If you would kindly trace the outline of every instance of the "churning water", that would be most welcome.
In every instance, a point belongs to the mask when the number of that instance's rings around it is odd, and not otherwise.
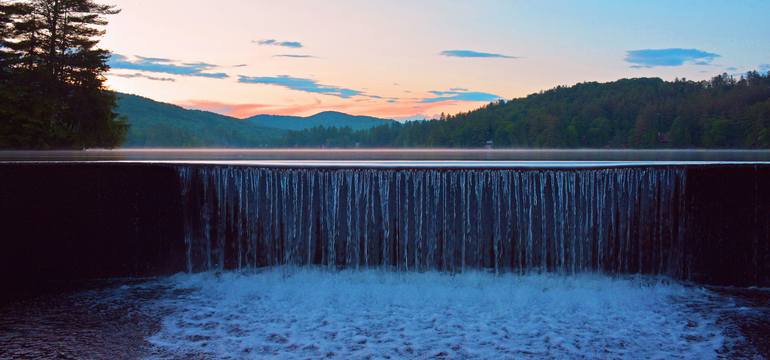
[[[497,275],[472,271],[461,274],[342,270],[282,267],[259,271],[187,274],[49,297],[0,309],[0,357],[21,358],[55,357],[64,358],[107,358],[114,354],[150,358],[393,358],[696,358],[700,359],[762,356],[752,341],[762,341],[762,330],[748,338],[741,331],[741,326],[762,320],[769,312],[746,306],[742,300],[710,290],[660,277],[614,277],[594,274],[570,275]]]

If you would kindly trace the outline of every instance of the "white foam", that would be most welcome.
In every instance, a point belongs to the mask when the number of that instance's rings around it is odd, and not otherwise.
[[[715,320],[688,307],[687,301],[705,301],[709,291],[657,278],[615,278],[599,275],[561,276],[555,275],[499,276],[483,273],[468,273],[454,276],[435,273],[392,273],[375,270],[331,272],[322,270],[281,268],[253,274],[224,273],[182,274],[164,280],[177,289],[193,289],[183,295],[163,300],[175,310],[162,321],[162,329],[148,340],[160,356],[180,357],[202,355],[220,358],[255,358],[269,356],[288,358],[316,358],[326,356],[345,358],[423,358],[430,357],[469,358],[552,357],[625,358],[715,358],[725,339]]]

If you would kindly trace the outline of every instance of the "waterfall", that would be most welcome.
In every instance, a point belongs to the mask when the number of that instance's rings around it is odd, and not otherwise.
[[[587,169],[397,169],[270,168],[240,166],[179,166],[185,215],[185,242],[188,271],[239,269],[286,264],[357,268],[377,267],[403,271],[436,271],[459,272],[469,269],[482,269],[497,272],[552,272],[567,273],[590,272],[663,274],[678,275],[682,270],[683,248],[685,170],[677,167],[642,167]]]

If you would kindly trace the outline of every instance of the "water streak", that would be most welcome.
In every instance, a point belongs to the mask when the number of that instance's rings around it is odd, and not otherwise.
[[[437,271],[460,272],[470,269],[485,269],[498,273],[556,272],[561,273],[600,272],[680,275],[684,267],[682,249],[685,170],[679,167],[642,167],[591,169],[379,169],[275,168],[227,166],[179,166],[186,223],[187,271],[201,271],[250,268],[285,264],[298,265],[316,264],[333,268],[362,268],[375,267],[406,271]]]

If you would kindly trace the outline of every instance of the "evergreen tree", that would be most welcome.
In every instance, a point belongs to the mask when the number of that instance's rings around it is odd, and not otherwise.
[[[637,148],[770,148],[770,75],[752,71],[739,78],[723,74],[710,80],[697,82],[681,79],[669,82],[654,78],[623,79],[603,84],[591,82],[568,87],[559,87],[523,98],[492,103],[474,111],[441,117],[440,121],[413,122],[401,125],[390,125],[342,134],[315,128],[287,135],[285,146],[315,146],[322,145],[384,147],[482,147],[487,140],[493,139],[495,147],[554,147]]]
[[[104,89],[104,73],[109,70],[107,63],[109,52],[97,47],[99,37],[104,34],[103,26],[107,24],[104,16],[119,12],[111,6],[98,4],[92,0],[29,0],[4,2],[1,11],[5,19],[3,39],[4,56],[9,58],[4,67],[9,73],[12,80],[5,86],[6,100],[13,107],[6,111],[7,125],[0,129],[0,147],[25,148],[65,148],[116,147],[124,140],[128,124],[113,112],[115,105],[114,95]]]

